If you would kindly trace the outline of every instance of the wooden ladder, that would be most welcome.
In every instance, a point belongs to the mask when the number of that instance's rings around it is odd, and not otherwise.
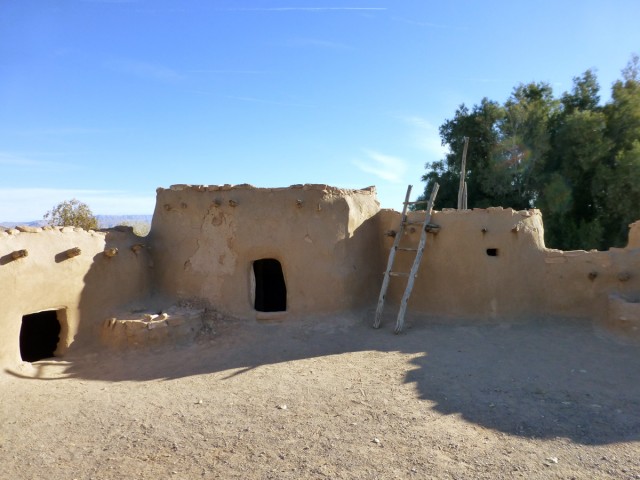
[[[428,201],[422,201],[410,202],[409,200],[412,188],[412,184],[408,186],[403,208],[400,227],[395,236],[393,244],[390,251],[387,265],[378,301],[373,328],[379,328],[384,308],[384,304],[389,282],[391,277],[408,277],[408,281],[401,302],[396,322],[395,333],[397,334],[402,331],[404,324],[404,318],[408,303],[422,258],[426,244],[427,230],[429,229],[433,205],[436,196],[439,189],[439,184],[435,183]],[[405,226],[415,224],[422,224],[422,228],[420,240],[417,248],[400,247],[399,245],[404,234]],[[405,272],[396,272],[392,270],[397,251],[407,251],[416,252],[413,264],[409,273]],[[423,204],[427,202],[427,208],[425,218],[423,222],[415,221],[409,221],[407,217],[408,205]]]

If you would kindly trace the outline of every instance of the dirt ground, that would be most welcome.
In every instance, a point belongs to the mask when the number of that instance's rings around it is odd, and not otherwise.
[[[394,336],[390,317],[379,331],[370,328],[371,316],[363,314],[323,319],[289,319],[277,322],[225,321],[218,324],[214,334],[201,336],[194,344],[134,352],[72,350],[64,359],[42,361],[0,374],[0,479],[408,479],[492,479],[513,478],[640,479],[640,347],[620,342],[579,321],[542,320],[524,323],[476,324],[410,318],[405,333]]]

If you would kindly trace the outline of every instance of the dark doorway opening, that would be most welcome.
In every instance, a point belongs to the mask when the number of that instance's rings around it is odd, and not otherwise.
[[[44,359],[53,357],[58,344],[61,328],[56,310],[35,313],[23,316],[20,334],[20,351],[22,360],[28,362],[33,362]]]
[[[261,259],[253,262],[253,267],[255,279],[255,303],[254,307],[256,311],[267,312],[273,312],[286,311],[286,287],[282,267],[279,261],[274,259]]]
[[[488,248],[487,250],[486,248],[486,253],[488,256],[492,256],[494,257],[498,256],[498,249],[496,248]]]

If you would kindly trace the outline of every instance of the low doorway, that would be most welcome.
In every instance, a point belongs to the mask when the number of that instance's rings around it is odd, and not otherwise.
[[[255,280],[255,298],[254,307],[256,311],[263,312],[277,312],[286,311],[287,305],[287,294],[284,276],[281,264],[277,259],[261,259],[253,262],[253,269]]]
[[[28,362],[33,362],[44,359],[54,357],[60,339],[61,325],[57,314],[64,314],[64,311],[50,310],[26,315],[22,316],[22,323],[20,333],[20,352],[22,360]]]

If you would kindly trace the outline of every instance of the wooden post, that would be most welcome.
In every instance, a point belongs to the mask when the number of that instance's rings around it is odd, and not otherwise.
[[[463,209],[466,210],[468,209],[468,194],[467,183],[465,180],[464,184],[463,203]]]
[[[66,251],[65,254],[67,258],[72,258],[78,256],[82,253],[80,248],[76,247],[75,247]]]
[[[26,257],[28,256],[28,252],[26,249],[22,249],[22,250],[13,251],[11,254],[12,259],[15,260]]]
[[[469,137],[464,137],[464,143],[462,159],[460,174],[460,178],[457,209],[459,210],[464,208],[464,202],[463,200],[465,188],[466,161],[467,150],[468,148]]]

